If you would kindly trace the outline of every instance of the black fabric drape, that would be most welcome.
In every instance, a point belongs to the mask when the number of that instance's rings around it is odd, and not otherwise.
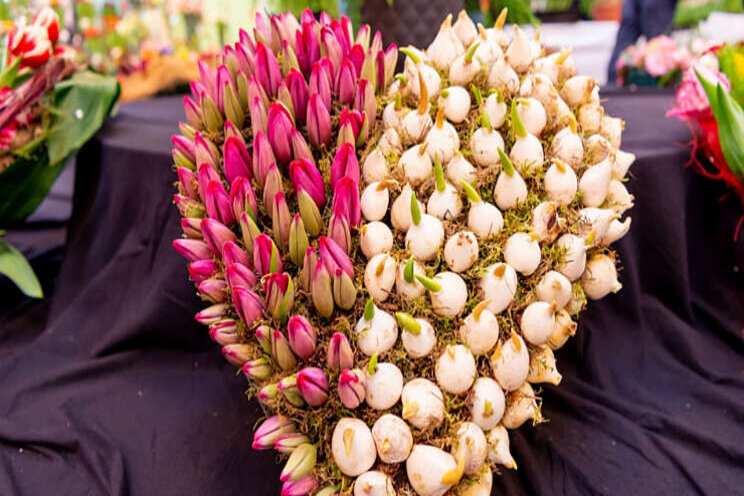
[[[182,115],[179,98],[166,98],[123,106],[79,157],[74,208],[63,265],[54,294],[42,303],[26,303],[0,315],[0,494],[181,495],[278,494],[278,467],[272,453],[251,451],[252,430],[262,414],[258,404],[241,395],[246,381],[226,362],[193,315],[201,306],[187,278],[186,262],[171,249],[171,240],[179,235],[178,213],[171,203],[170,137]],[[731,240],[742,208],[722,187],[687,170],[689,132],[684,125],[664,117],[672,94],[652,92],[632,94],[608,93],[607,111],[628,121],[622,147],[639,155],[628,186],[636,197],[631,233],[616,246],[623,261],[621,292],[591,305],[582,316],[577,336],[556,355],[564,380],[560,387],[545,386],[543,411],[551,422],[518,430],[510,437],[519,472],[505,471],[494,477],[494,494],[735,494],[744,488],[744,275],[744,242]]]

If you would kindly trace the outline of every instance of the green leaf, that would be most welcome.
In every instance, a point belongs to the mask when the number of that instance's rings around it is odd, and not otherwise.
[[[0,75],[0,88],[6,87],[15,88],[18,71],[22,58],[18,57],[13,64],[7,67],[3,68],[2,72]],[[3,54],[3,60],[6,60],[5,54]]]
[[[14,247],[2,239],[0,239],[0,273],[6,276],[26,295],[33,298],[43,298],[43,292],[39,282],[31,267],[22,254]]]

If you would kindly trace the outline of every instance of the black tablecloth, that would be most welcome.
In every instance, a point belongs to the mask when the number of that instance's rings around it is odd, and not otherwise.
[[[64,263],[53,296],[42,303],[24,304],[0,315],[0,494],[131,494],[135,495],[230,494],[277,494],[279,469],[271,453],[256,453],[250,447],[252,430],[261,413],[257,403],[242,397],[245,381],[224,359],[192,316],[201,306],[187,278],[185,262],[171,249],[171,240],[179,235],[177,211],[171,204],[170,136],[182,114],[176,97],[124,105],[78,158],[75,202]],[[577,337],[556,355],[564,379],[559,388],[545,387],[543,411],[550,423],[523,428],[512,435],[512,449],[520,468],[495,477],[495,494],[740,494],[744,485],[744,275],[744,241],[732,241],[741,206],[718,185],[686,170],[688,132],[685,126],[663,115],[672,98],[669,93],[608,94],[607,111],[627,119],[623,147],[639,155],[628,187],[636,196],[631,233],[617,245],[623,261],[623,290],[593,305],[582,316]]]

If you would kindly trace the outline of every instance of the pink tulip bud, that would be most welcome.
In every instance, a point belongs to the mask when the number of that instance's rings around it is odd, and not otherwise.
[[[355,110],[364,113],[369,128],[373,128],[376,119],[377,105],[374,86],[368,79],[363,78],[358,81],[354,106]]]
[[[230,194],[230,201],[235,218],[239,219],[243,213],[248,212],[255,218],[258,213],[257,198],[249,179],[241,176],[236,178],[232,183]]]
[[[258,132],[254,137],[253,150],[253,169],[254,176],[261,187],[264,185],[267,173],[271,164],[276,163],[276,159],[273,150],[266,134],[262,132]]]
[[[202,203],[187,196],[175,194],[173,200],[177,207],[182,217],[186,217],[199,218],[204,217],[205,213],[204,207]]]
[[[392,81],[395,73],[395,68],[397,64],[398,58],[398,49],[397,45],[393,43],[389,45],[384,54],[384,69],[385,79],[384,83],[381,87],[387,88]]]
[[[274,360],[282,370],[287,371],[295,368],[297,364],[296,359],[291,350],[288,341],[281,331],[275,329],[272,334],[271,343],[271,355]]]
[[[225,225],[229,226],[235,223],[235,217],[230,199],[221,181],[210,181],[207,187],[207,191],[205,197],[205,204],[208,216],[214,219],[217,219]]]
[[[351,49],[348,59],[354,69],[354,73],[357,75],[361,74],[362,67],[367,53],[363,46],[359,44],[354,44]]]
[[[322,175],[313,162],[307,159],[299,159],[291,162],[289,168],[290,179],[297,194],[301,191],[305,191],[312,198],[318,209],[322,209],[325,203],[325,184]]]
[[[199,199],[197,188],[197,176],[192,171],[187,168],[183,167],[179,167],[177,171],[180,186],[182,191],[189,197],[195,200]]]
[[[268,384],[260,389],[258,394],[258,398],[262,403],[266,404],[271,400],[277,397],[278,393],[278,388],[276,384]],[[276,448],[276,441],[275,443],[275,450]]]
[[[318,39],[318,35],[313,23],[303,21],[301,30],[295,33],[295,43],[297,59],[301,70],[306,74],[310,72],[314,64],[320,57],[320,44]]]
[[[175,239],[172,244],[174,249],[185,258],[190,261],[196,261],[204,259],[211,259],[213,254],[206,243],[200,240],[192,239]]]
[[[255,16],[254,27],[254,36],[257,41],[260,39],[263,43],[270,43],[271,38],[271,34],[270,29],[267,24],[263,14],[260,12],[256,12]]]
[[[217,70],[216,81],[217,97],[215,101],[220,112],[225,113],[224,105],[225,91],[234,90],[234,82],[231,74],[226,65],[220,65]]]
[[[338,71],[343,59],[343,54],[341,46],[336,37],[332,29],[325,25],[320,32],[321,41],[324,52],[333,64],[336,71]]]
[[[240,341],[240,337],[237,332],[237,323],[231,319],[217,322],[211,325],[209,333],[211,339],[215,342],[223,346],[231,344],[235,344]]]
[[[349,55],[353,42],[353,31],[350,19],[347,17],[342,15],[340,19],[331,21],[331,26],[342,47],[343,51],[345,57]]]
[[[287,324],[287,328],[289,344],[294,353],[302,359],[307,360],[314,354],[317,338],[316,333],[312,325],[304,316],[298,315],[293,315],[289,320]]]
[[[355,305],[357,294],[357,289],[351,277],[340,269],[337,269],[333,278],[333,291],[334,301],[337,306],[343,310],[350,310]]]
[[[385,55],[384,51],[382,50],[376,52],[375,66],[376,70],[376,84],[379,91],[383,93],[386,89],[386,76]]]
[[[242,144],[245,148],[245,140],[243,139],[242,132],[235,124],[228,120],[229,121],[225,121],[224,128],[224,136],[226,141],[229,138],[237,138]],[[224,145],[223,147],[223,157],[224,155]]]
[[[308,89],[311,96],[317,94],[319,99],[327,109],[330,109],[332,104],[332,92],[334,85],[334,80],[332,72],[332,67],[330,68],[325,64],[323,64],[319,61],[314,64],[310,75]]]
[[[197,62],[200,75],[200,80],[204,87],[209,97],[216,103],[218,99],[217,94],[217,86],[216,75],[208,65],[202,60]]]
[[[354,110],[344,109],[341,113],[339,119],[339,127],[340,129],[339,134],[343,133],[345,127],[349,127],[353,134],[355,143],[358,145],[366,140],[368,127],[366,121],[365,115],[358,111]]]
[[[241,370],[248,380],[261,381],[269,378],[273,372],[271,362],[266,358],[261,358],[248,361],[242,364]]]
[[[197,218],[181,218],[181,226],[184,233],[187,237],[192,238],[201,239],[202,235],[200,225],[201,219]]]
[[[299,408],[305,406],[305,402],[297,387],[296,374],[288,376],[281,379],[277,385],[278,389],[289,403]]]
[[[327,367],[331,369],[338,370],[351,369],[354,364],[354,355],[348,340],[344,334],[337,332],[332,335],[332,337],[328,347],[327,358]]]
[[[198,129],[203,129],[203,124],[201,114],[201,110],[199,106],[193,99],[188,96],[184,96],[183,104],[184,106],[187,121],[193,128]]]
[[[331,120],[328,108],[322,101],[321,96],[311,91],[311,95],[309,99],[307,114],[307,130],[310,142],[314,146],[318,148],[327,143],[331,138]]]
[[[279,252],[273,240],[267,235],[262,233],[255,238],[254,243],[254,267],[259,276],[263,276],[270,273],[282,272],[283,268]]]
[[[289,241],[291,221],[291,217],[284,193],[280,191],[275,194],[272,211],[272,233],[282,251],[286,251]]]
[[[224,65],[228,68],[232,76],[239,70],[239,67],[235,48],[230,45],[225,45],[222,55],[222,61]]]
[[[247,150],[243,141],[237,137],[231,136],[226,139],[223,149],[224,163],[224,171],[226,179],[230,184],[238,177],[244,177],[251,181],[253,176],[252,171],[252,162],[251,157]]]
[[[348,220],[346,213],[334,211],[328,225],[327,236],[331,239],[346,253],[350,253],[352,248],[351,233]]]
[[[313,13],[311,9],[310,8],[306,8],[301,14],[300,22],[303,24],[308,23],[314,28],[317,24],[317,22]]]
[[[262,317],[264,309],[264,303],[256,293],[245,287],[236,285],[233,289],[232,300],[237,311],[242,320],[249,326]]]
[[[211,141],[204,137],[202,133],[198,132],[194,139],[194,154],[197,166],[199,166],[205,163],[209,164],[212,168],[216,170],[218,161],[217,156],[219,152]]]
[[[288,247],[290,260],[297,266],[300,267],[302,263],[305,252],[309,245],[309,239],[302,219],[300,215],[296,214],[292,220],[290,227]]]
[[[223,244],[228,241],[236,241],[236,236],[229,228],[215,219],[206,218],[201,220],[201,228],[204,240],[214,255],[221,256]]]
[[[354,276],[354,267],[349,257],[343,249],[334,241],[327,237],[321,236],[318,241],[319,253],[319,257],[326,265],[326,266],[331,273],[335,273],[335,270],[339,268],[352,277]]]
[[[196,159],[195,150],[195,145],[193,141],[183,136],[179,135],[174,135],[171,139],[173,145],[175,149],[185,156],[190,162],[194,163]]]
[[[356,42],[362,49],[365,53],[369,48],[370,39],[371,35],[371,27],[367,24],[363,24],[359,29],[357,35]]]
[[[212,277],[219,272],[219,268],[213,260],[210,259],[206,260],[198,260],[190,264],[188,268],[189,274],[192,280],[198,284]]]
[[[318,484],[314,476],[311,474],[295,481],[284,482],[281,491],[280,496],[306,496],[316,489]]]
[[[338,181],[334,191],[334,195],[332,205],[332,212],[343,212],[348,213],[348,219],[352,227],[358,227],[361,221],[361,215],[358,184],[354,180],[348,177],[343,177]]]
[[[207,193],[210,182],[221,182],[220,176],[212,166],[207,163],[203,163],[198,167],[197,178],[198,192],[201,200],[206,204]]]
[[[290,419],[281,415],[277,415],[269,418],[261,424],[254,434],[252,448],[255,450],[264,450],[273,448],[276,439],[280,436],[296,432],[296,428]]]
[[[256,96],[251,100],[249,111],[251,118],[251,125],[254,136],[260,132],[265,133],[267,129],[267,111],[260,97]]]
[[[313,276],[318,260],[316,249],[310,246],[306,250],[303,261],[302,276],[302,285],[304,290],[309,292],[311,289]]]
[[[253,355],[253,350],[251,346],[244,344],[234,344],[230,345],[227,345],[222,348],[223,357],[230,363],[236,366],[240,367],[251,359]]]
[[[275,440],[274,449],[278,452],[289,455],[298,447],[304,444],[309,444],[310,442],[309,438],[303,434],[299,433],[293,433],[280,436]]]
[[[373,53],[377,53],[378,51],[383,49],[383,44],[382,35],[379,30],[375,32],[370,45],[367,51]]]
[[[267,134],[274,153],[279,162],[283,164],[289,162],[292,158],[291,141],[291,137],[294,127],[291,115],[286,107],[278,102],[275,102],[270,105],[268,112],[267,125]]]
[[[262,350],[267,354],[271,354],[271,341],[274,329],[266,325],[259,325],[255,330],[255,336],[258,343]]]
[[[201,282],[198,287],[200,293],[209,300],[215,303],[222,303],[227,299],[228,289],[227,284],[224,280],[218,279],[208,279]]]
[[[308,86],[301,72],[292,68],[286,78],[286,82],[292,102],[292,106],[295,114],[295,120],[299,123],[304,123],[306,119],[307,104],[309,96],[308,91]]]
[[[223,319],[228,311],[229,309],[229,305],[225,303],[219,303],[206,308],[195,315],[195,320],[205,325],[211,325]]]
[[[297,387],[302,395],[306,403],[311,406],[320,406],[328,399],[328,379],[325,373],[322,369],[315,367],[308,367],[301,370],[297,373]]]
[[[317,457],[317,447],[309,443],[303,443],[295,447],[292,451],[280,475],[281,482],[297,481],[311,474],[316,465]]]
[[[236,243],[232,241],[228,241],[223,244],[222,251],[222,257],[223,265],[226,267],[234,263],[239,263],[248,267],[251,265],[251,261],[246,252]]]
[[[316,309],[321,316],[328,318],[333,314],[334,304],[331,275],[326,265],[322,259],[318,259],[313,272],[310,290],[313,303]]]
[[[235,55],[238,65],[239,70],[244,74],[248,76],[255,74],[255,58],[250,48],[243,42],[235,43]]]
[[[364,401],[366,394],[366,383],[365,374],[359,369],[345,369],[340,374],[338,382],[338,393],[342,403],[347,409],[355,409]]]
[[[267,211],[268,215],[273,217],[274,209],[274,202],[275,198],[278,193],[283,193],[283,179],[281,174],[277,165],[272,163],[270,164],[266,174],[265,181],[263,187],[263,204]]]
[[[289,35],[286,27],[283,21],[284,21],[285,14],[279,13],[270,17],[270,24],[272,43],[272,48],[274,43],[278,40],[280,44],[286,40],[287,40]]]
[[[360,170],[355,148],[350,144],[345,144],[338,148],[332,163],[330,175],[331,188],[334,189],[338,181],[343,177],[351,177],[358,185],[360,178]]]
[[[256,276],[248,266],[238,263],[233,263],[227,266],[225,273],[226,280],[232,291],[234,291],[236,286],[242,286],[251,289],[255,287],[258,281]]]
[[[282,73],[275,55],[264,43],[258,42],[256,45],[256,70],[255,74],[259,82],[268,95],[272,97],[276,95],[277,88],[282,80]]]
[[[250,257],[254,257],[254,243],[255,237],[261,233],[259,228],[254,218],[248,212],[244,212],[240,217],[239,222],[243,243],[246,251]]]
[[[194,101],[200,103],[208,94],[206,87],[200,81],[192,80],[190,84],[190,89],[191,95]],[[201,114],[201,105],[196,105],[199,109],[199,113]]]
[[[252,102],[257,97],[261,100],[263,108],[266,109],[270,102],[269,96],[259,82],[256,76],[249,76],[246,91],[247,102]]]
[[[294,122],[295,119],[295,111],[294,106],[291,95],[287,86],[284,82],[279,86],[276,100],[288,110]]]
[[[264,294],[266,295],[266,303],[268,310],[275,320],[281,320],[285,318],[291,310],[294,303],[294,287],[291,277],[286,273],[271,273],[263,277]]]

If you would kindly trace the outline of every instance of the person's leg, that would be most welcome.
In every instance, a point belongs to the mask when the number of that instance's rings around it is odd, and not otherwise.
[[[635,42],[642,33],[641,28],[642,0],[625,0],[622,11],[622,19],[620,27],[617,34],[616,43],[609,63],[608,72],[608,85],[614,85],[616,80],[616,75],[615,64],[622,50]]]
[[[664,33],[669,29],[673,21],[677,0],[641,0],[641,13],[640,17],[641,29],[641,33],[648,38],[654,37]]]

